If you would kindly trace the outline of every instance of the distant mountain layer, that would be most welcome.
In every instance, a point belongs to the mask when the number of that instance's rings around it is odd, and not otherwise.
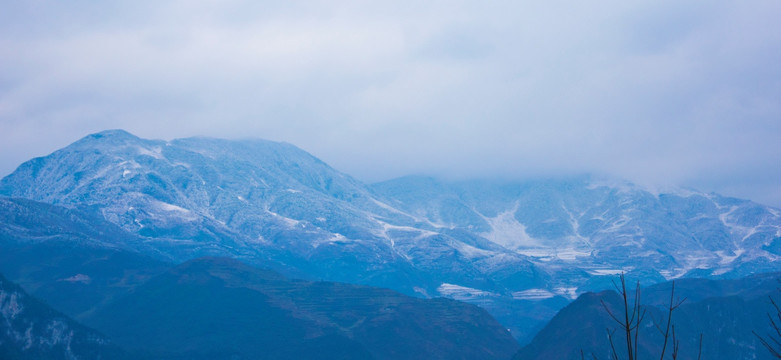
[[[130,349],[145,351],[155,358],[232,358],[297,359],[320,358],[365,359],[507,359],[519,348],[509,332],[483,310],[475,306],[447,299],[421,299],[406,296],[390,290],[336,283],[290,280],[274,272],[256,269],[227,258],[205,258],[187,262],[151,280],[130,293],[93,313],[85,321]]]
[[[767,317],[778,315],[769,298],[781,299],[781,292],[777,290],[781,273],[752,276],[735,280],[684,279],[675,282],[675,301],[683,301],[682,305],[674,311],[672,318],[677,340],[680,341],[678,359],[697,359],[699,355],[699,337],[702,333],[702,359],[729,360],[754,359],[771,359],[775,358],[760,342],[754,332],[769,339],[768,335],[778,338]],[[602,359],[610,358],[611,348],[607,335],[608,331],[615,331],[619,326],[608,314],[601,302],[606,303],[619,318],[624,319],[623,302],[616,291],[605,291],[598,293],[586,293],[560,311],[514,359],[523,360],[543,359],[548,360],[580,358],[582,352],[590,359],[592,355]],[[647,312],[639,332],[639,359],[660,359],[664,340],[658,328],[665,329],[667,314],[665,307],[670,303],[671,283],[662,283],[641,290],[641,302]],[[620,328],[614,334],[614,343],[621,359],[626,357],[626,341]],[[665,358],[671,357],[672,343],[670,338]]]
[[[623,271],[654,271],[666,278],[696,275],[700,276],[737,277],[757,269],[777,269],[778,251],[776,247],[781,245],[781,211],[744,200],[680,189],[672,189],[666,192],[652,192],[624,182],[605,182],[586,177],[568,179],[515,182],[478,181],[446,183],[429,178],[408,177],[373,185],[377,192],[392,200],[390,204],[412,214],[423,217],[443,228],[466,229],[506,248],[533,258],[535,264],[554,263],[568,267],[579,267],[593,277]]]
[[[29,295],[17,285],[12,283],[0,274],[0,358],[9,360],[16,359],[119,359],[129,358],[117,346],[112,344],[102,335],[77,323],[66,316],[56,311]]]
[[[652,191],[620,181],[607,182],[589,176],[525,181],[478,181],[446,182],[424,177],[407,177],[372,185],[363,184],[292,145],[260,140],[231,141],[207,138],[192,138],[167,141],[141,139],[120,129],[90,135],[45,157],[32,159],[0,181],[0,195],[48,203],[103,220],[133,235],[109,241],[157,259],[179,262],[203,256],[227,256],[274,269],[291,276],[381,286],[424,297],[444,296],[482,305],[503,322],[520,339],[526,339],[558,309],[584,291],[607,288],[613,275],[623,271],[647,284],[682,277],[735,278],[758,272],[781,270],[781,211],[751,202],[688,190]]]
[[[84,211],[22,199],[0,198],[0,270],[55,307],[110,336],[135,358],[165,359],[184,358],[251,358],[284,359],[318,358],[365,359],[454,358],[509,358],[519,347],[508,331],[483,310],[475,306],[444,298],[424,299],[409,297],[391,290],[339,283],[292,280],[272,271],[260,270],[227,258],[206,258],[189,261],[176,267],[133,250],[132,244],[142,243],[143,239]],[[17,348],[31,349],[17,343],[7,351],[7,357],[35,358],[41,349],[20,352]],[[20,297],[0,295],[7,313],[14,316]],[[75,327],[84,328],[62,315],[56,314]],[[38,357],[53,358],[60,356],[47,353]],[[19,329],[15,334],[27,334]]]

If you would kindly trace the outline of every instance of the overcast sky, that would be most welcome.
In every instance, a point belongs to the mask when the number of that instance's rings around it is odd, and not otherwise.
[[[144,138],[170,139],[198,135],[228,138],[254,137],[293,143],[341,170],[369,183],[409,174],[461,177],[539,177],[588,172],[611,175],[652,186],[683,185],[781,206],[781,4],[779,0],[711,1],[473,1],[307,2],[215,1],[0,1],[0,177],[12,172],[22,161],[47,154],[93,132],[120,127]]]

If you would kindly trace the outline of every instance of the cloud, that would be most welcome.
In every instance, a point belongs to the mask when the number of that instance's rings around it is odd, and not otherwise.
[[[748,1],[736,3],[653,1],[545,2],[331,2],[274,3],[241,1],[115,2],[108,4],[82,1],[67,2],[41,1],[9,3],[0,18],[0,80],[1,172],[7,173],[29,157],[46,154],[90,132],[121,127],[144,137],[169,138],[197,135],[266,138],[294,143],[342,170],[370,182],[414,172],[456,177],[509,176],[540,176],[584,172],[611,173],[637,182],[694,185],[781,205],[781,187],[764,180],[759,194],[756,178],[777,179],[781,174],[781,159],[775,153],[781,134],[781,32],[774,17],[781,9],[776,1]]]

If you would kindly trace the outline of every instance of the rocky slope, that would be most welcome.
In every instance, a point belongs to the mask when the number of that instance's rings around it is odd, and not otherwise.
[[[66,316],[52,309],[45,304],[30,296],[17,285],[12,283],[0,274],[0,358],[9,360],[14,359],[123,359],[129,357],[116,346],[110,342],[102,335],[77,323]]]

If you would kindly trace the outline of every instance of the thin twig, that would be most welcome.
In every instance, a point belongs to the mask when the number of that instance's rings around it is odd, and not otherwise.
[[[613,335],[616,330],[614,329],[612,333],[609,329],[606,329],[607,333],[608,333],[608,337],[611,348],[611,354],[614,360],[618,360],[618,355],[615,349],[615,347],[613,339]]]
[[[701,332],[699,339],[699,343],[698,358],[696,359],[701,360],[702,350],[702,345],[703,335]]]

